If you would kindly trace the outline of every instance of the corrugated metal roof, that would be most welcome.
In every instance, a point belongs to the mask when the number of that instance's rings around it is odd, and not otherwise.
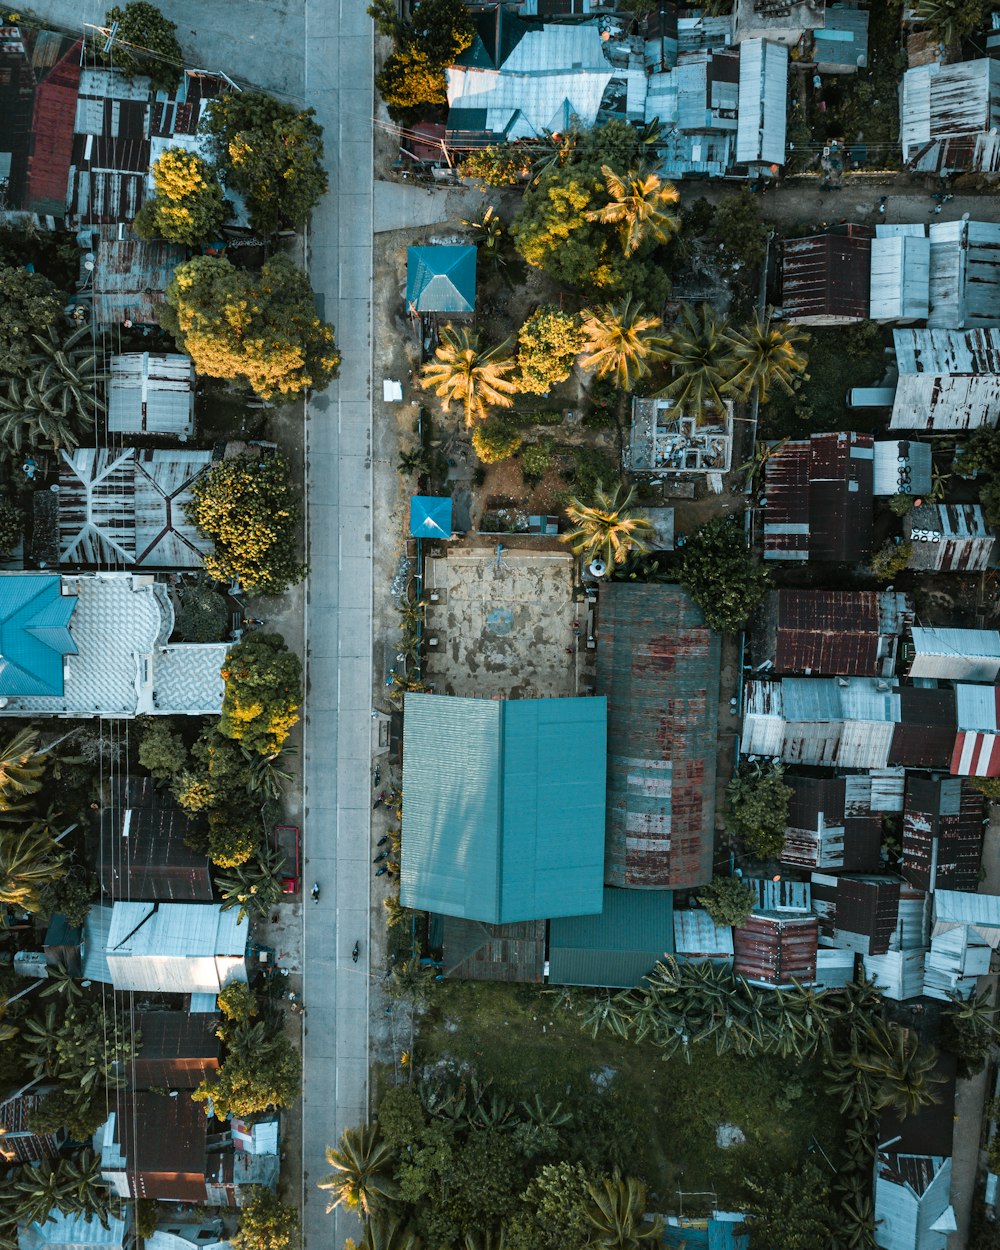
[[[921,996],[923,992],[925,955],[922,949],[891,950],[883,955],[862,956],[865,976],[875,981],[883,995],[896,1001],[904,1001]]]
[[[903,235],[882,237],[877,233],[871,244],[870,315],[873,320],[888,321],[925,319],[929,311],[930,271],[930,242],[925,236]]]
[[[72,44],[61,59],[35,87],[33,115],[30,128],[31,138],[27,167],[27,191],[23,206],[30,211],[50,214],[61,217],[65,214],[73,144],[73,119],[81,76],[80,65],[80,42]]]
[[[1000,674],[1000,632],[995,631],[955,628],[920,627],[914,626],[911,631],[914,655],[907,674],[911,679],[919,677],[974,682],[994,682]]]
[[[913,543],[909,564],[910,568],[958,572],[984,571],[988,567],[995,540],[992,531],[987,528],[980,504],[962,504],[924,503],[907,514],[904,520],[904,536]]]
[[[762,163],[783,165],[785,160],[788,63],[788,49],[782,45],[760,39],[750,38],[740,42],[739,107],[736,147],[736,160],[743,164]]]
[[[644,891],[609,888],[605,891],[601,915],[555,919],[549,925],[549,982],[559,984],[620,988],[630,988],[640,984],[664,955],[673,953],[674,940],[672,896],[670,891]]]
[[[900,893],[899,880],[883,877],[860,877],[838,876],[837,881],[834,913],[831,918],[833,930],[829,935],[834,945],[867,955],[887,953],[897,925]]]
[[[463,314],[474,312],[476,297],[476,264],[477,250],[475,246],[437,245],[407,248],[407,312],[442,312]]]
[[[111,356],[108,389],[107,429],[109,433],[129,433],[147,435],[166,435],[184,440],[194,433],[194,396],[195,370],[189,357],[175,353],[130,353]]]
[[[130,1212],[123,1218],[112,1214],[107,1217],[107,1229],[95,1215],[88,1213],[68,1214],[54,1208],[43,1224],[36,1221],[18,1227],[17,1236],[19,1250],[87,1250],[91,1247],[121,1247],[130,1223]]]
[[[100,330],[130,321],[134,324],[158,324],[157,311],[175,268],[186,258],[184,249],[166,243],[147,243],[132,239],[103,238],[98,242],[93,277],[93,303],[95,326]]]
[[[689,960],[702,960],[707,959],[723,961],[731,960],[733,956],[733,939],[731,926],[718,926],[706,912],[700,909],[676,910],[673,917],[675,953],[678,957]]]
[[[813,30],[814,56],[819,72],[853,72],[868,65],[868,35],[869,11],[840,3],[831,3],[826,6],[824,27]]]
[[[1000,326],[1000,223],[961,221],[933,223],[930,227],[930,292],[931,308],[927,320],[928,327],[954,329]],[[1000,61],[992,62],[1000,74]]]
[[[949,374],[1000,375],[1000,329],[930,329],[898,328],[893,331],[895,357],[900,374],[919,374],[936,375]]]
[[[542,983],[546,944],[546,922],[542,920],[503,925],[489,925],[478,921],[442,916],[442,971],[444,976],[455,979],[486,980],[513,983]]]
[[[786,916],[753,914],[744,925],[733,929],[734,955],[733,971],[750,982],[774,987],[789,986],[795,982],[808,983],[815,978],[818,935],[818,922],[816,916]]]
[[[765,608],[764,653],[755,659],[772,659],[774,674],[860,675],[875,676],[884,672],[886,656],[895,651],[894,638],[883,637],[879,593],[871,591],[822,591],[786,589],[769,593]],[[898,632],[902,631],[902,622],[898,620]]]
[[[867,226],[851,224],[833,227],[822,234],[796,239],[786,239],[783,245],[781,266],[782,316],[794,324],[816,325],[849,323],[868,319],[869,313],[871,278],[871,254],[872,230]]]
[[[938,935],[957,925],[968,925],[977,931],[995,950],[1000,943],[1000,896],[945,889],[939,889],[933,893],[933,935]]]
[[[715,790],[721,639],[705,626],[703,615],[679,586],[611,582],[602,589],[596,689],[608,697],[607,884],[639,888],[684,888],[704,884],[711,878],[715,817]]]
[[[98,813],[97,823],[102,831],[97,858],[97,866],[105,895],[112,899],[211,902],[214,898],[210,865],[206,856],[192,851],[186,843],[195,823],[165,792],[154,787],[151,778],[133,778],[119,800]]]
[[[887,441],[876,441],[874,445],[873,492],[875,496],[890,496],[900,492],[917,496],[929,493],[933,485],[932,468],[932,449],[929,443],[903,439],[895,439]]]
[[[180,1011],[149,1011],[135,1013],[134,1026],[142,1039],[139,1055],[127,1074],[129,1088],[144,1090],[154,1089],[189,1090],[197,1088],[203,1079],[209,1079],[220,1067],[221,1043],[216,1031],[219,1017],[208,1015],[193,1015]]]
[[[995,424],[1000,403],[1000,331],[988,329],[960,330],[925,329],[921,330],[895,330],[894,335],[899,375],[890,428],[927,429],[966,429]]]
[[[112,1112],[101,1133],[102,1175],[114,1177],[124,1188],[123,1197],[183,1201],[204,1201],[206,1193],[208,1119],[200,1105],[185,1097],[170,1097],[160,1093],[126,1091],[119,1094]]]
[[[559,916],[597,913],[603,903],[606,703],[602,697],[498,701],[411,693],[404,704],[403,836],[400,881],[403,906],[497,924]],[[455,743],[463,743],[461,755],[456,755]]]
[[[910,163],[927,142],[986,131],[1000,123],[1000,64],[990,58],[944,65],[940,62],[908,69],[903,76],[900,122],[903,160]]]
[[[946,1233],[932,1231],[933,1225],[943,1218],[949,1210],[952,1164],[952,1158],[879,1154],[876,1167],[875,1196],[876,1241],[884,1250],[945,1250],[948,1239]]]
[[[117,990],[177,993],[215,993],[230,982],[247,980],[245,959],[249,922],[239,920],[236,908],[223,912],[218,905],[118,901],[114,904],[107,938],[106,957],[111,980]]]
[[[903,825],[901,873],[908,882],[922,890],[946,889],[974,891],[978,888],[983,834],[984,796],[958,777],[929,778],[912,775],[907,780]]]

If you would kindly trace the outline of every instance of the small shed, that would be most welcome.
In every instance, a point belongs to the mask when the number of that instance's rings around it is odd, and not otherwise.
[[[993,532],[986,524],[980,504],[964,504],[924,503],[909,512],[904,519],[904,536],[912,545],[909,567],[913,569],[946,572],[981,572],[989,567],[995,540]]]
[[[812,876],[812,907],[820,919],[820,933],[825,942],[838,948],[866,955],[884,954],[889,950],[898,922],[901,887],[899,879],[885,876],[828,875],[816,872]]]
[[[897,328],[893,334],[898,375],[889,429],[916,430],[961,431],[996,425],[1000,403],[1000,330],[985,328],[960,330],[944,328],[930,329]],[[913,483],[913,493],[917,494],[928,488],[919,488]]]
[[[752,983],[771,988],[789,987],[794,983],[810,983],[815,979],[818,941],[818,919],[811,915],[754,912],[744,924],[733,929],[734,957],[733,972]]]
[[[869,14],[867,10],[857,8],[853,4],[831,3],[826,6],[824,27],[813,30],[814,51],[813,56],[819,72],[844,74],[853,73],[868,66],[868,34]]]
[[[175,353],[146,353],[115,354],[111,358],[109,371],[107,433],[172,437],[184,441],[194,433],[194,401],[195,369],[189,357]]]
[[[429,246],[412,246],[407,249],[407,272],[406,305],[409,314],[431,313],[468,314],[474,312],[476,296],[476,268],[477,248],[471,245],[433,245]]]
[[[733,932],[730,925],[717,925],[705,911],[699,908],[686,910],[675,910],[673,916],[675,954],[679,961],[697,961],[708,960],[722,962],[731,962],[733,958]]]
[[[930,242],[923,224],[889,224],[880,223],[871,244],[870,316],[872,320],[882,322],[909,322],[926,319],[930,305]]]
[[[452,525],[453,503],[451,497],[435,497],[411,496],[409,529],[411,536],[424,539],[449,539],[452,535]]]
[[[473,920],[445,916],[436,918],[440,923],[442,959],[441,972],[448,979],[494,981],[509,983],[539,983],[543,982],[546,941],[546,922],[542,920],[495,925]]]
[[[754,658],[756,666],[767,665],[775,675],[788,674],[850,676],[888,676],[894,671],[898,637],[912,612],[905,593],[850,590],[835,591],[784,589],[770,592],[759,614],[759,627],[754,634]]]
[[[912,654],[908,674],[911,679],[920,678],[993,683],[1000,675],[1000,631],[959,628],[913,627],[911,632],[912,645],[906,649]]]
[[[874,496],[892,496],[898,494],[909,494],[915,497],[924,496],[930,492],[933,484],[932,469],[932,450],[930,444],[907,439],[889,440],[877,440],[874,445]]]
[[[664,955],[672,953],[674,944],[672,893],[605,888],[602,912],[598,915],[563,918],[552,921],[549,928],[549,982],[557,984],[597,987],[631,988],[640,984]]]

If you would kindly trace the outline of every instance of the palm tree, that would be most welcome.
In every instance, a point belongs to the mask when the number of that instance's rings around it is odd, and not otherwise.
[[[10,379],[0,397],[0,438],[19,453],[24,445],[50,443],[54,451],[64,446],[73,449],[79,445],[79,434],[93,430],[97,417],[106,410],[100,389],[107,376],[92,341],[90,326],[82,326],[63,341],[56,327],[49,327],[48,336],[32,335],[36,347],[25,366],[24,377]]]
[[[413,450],[401,452],[397,467],[399,474],[403,476],[414,474],[420,476],[428,473],[431,467],[429,454],[423,448],[419,446]]]
[[[921,1108],[939,1102],[941,1096],[933,1086],[942,1084],[944,1077],[934,1072],[937,1056],[933,1048],[922,1046],[916,1033],[895,1024],[888,1026],[881,1023],[869,1032],[869,1050],[853,1060],[855,1067],[873,1077],[880,1084],[874,1100],[877,1108],[891,1107],[902,1117],[917,1113]]]
[[[44,754],[38,751],[38,731],[28,728],[18,731],[0,751],[0,820],[23,819],[25,814],[33,810],[33,803],[27,800],[27,796],[35,794],[42,788],[42,781],[46,765]]]
[[[285,856],[275,849],[265,847],[260,849],[246,861],[215,878],[215,885],[223,900],[220,906],[222,911],[230,910],[239,905],[239,922],[249,917],[258,918],[266,916],[282,899],[282,882],[280,873],[285,861]]]
[[[730,387],[737,365],[732,341],[725,321],[720,321],[708,304],[700,304],[696,310],[689,305],[682,307],[680,320],[671,333],[666,357],[672,367],[672,379],[659,394],[674,400],[678,407],[694,414],[700,419],[702,415],[717,415],[724,409],[723,395]]]
[[[731,333],[737,367],[732,379],[732,387],[745,398],[755,393],[760,404],[767,403],[769,389],[773,383],[785,394],[793,394],[797,380],[808,380],[805,371],[809,358],[798,349],[810,340],[806,333],[784,323],[774,323],[769,313],[763,316],[756,312],[750,323],[742,329]]]
[[[415,1004],[426,1004],[430,997],[435,983],[436,971],[432,965],[422,965],[416,957],[394,965],[390,977],[384,986],[391,996],[408,1000]]]
[[[507,274],[506,243],[507,227],[492,205],[488,205],[474,219],[463,219],[461,224],[473,232],[473,240],[477,247],[479,258],[485,260],[495,272],[506,278]]]
[[[471,427],[476,419],[485,419],[490,407],[511,408],[517,388],[509,376],[515,369],[515,362],[507,356],[508,341],[486,351],[480,350],[478,336],[464,327],[457,329],[449,323],[442,331],[442,341],[435,351],[435,359],[422,367],[421,385],[425,389],[433,390],[441,401],[443,410],[448,411],[454,401],[462,405],[466,427]]]
[[[376,1218],[368,1221],[364,1228],[359,1250],[422,1250],[423,1242],[411,1225],[398,1215]]]
[[[594,369],[599,377],[613,375],[622,392],[630,391],[639,379],[649,374],[651,365],[664,357],[666,344],[656,333],[662,326],[661,318],[644,312],[642,303],[629,295],[616,304],[608,304],[582,313],[582,329],[586,346],[579,362],[586,368]]]
[[[601,558],[609,569],[624,562],[632,553],[642,553],[650,549],[646,540],[655,530],[646,518],[628,515],[635,501],[635,490],[620,484],[613,495],[598,486],[592,505],[585,504],[576,498],[569,498],[565,509],[567,518],[573,523],[574,529],[561,536],[562,541],[570,543],[575,554],[582,557],[586,564]]]
[[[30,826],[22,831],[0,830],[0,903],[18,907],[31,912],[37,912],[41,906],[40,891],[44,886],[62,877],[66,871],[66,855],[58,850],[48,834],[34,826]]]
[[[282,750],[270,755],[262,756],[257,752],[241,748],[248,765],[246,788],[247,794],[251,796],[259,795],[266,799],[277,800],[283,792],[286,783],[292,780],[292,774],[279,766],[282,760],[297,753],[297,748],[287,745]]]
[[[966,0],[910,0],[909,7],[915,20],[928,26],[940,42],[948,46],[956,43],[983,23],[988,5],[980,4],[978,10]]]
[[[398,1195],[398,1189],[392,1175],[394,1156],[392,1148],[380,1138],[377,1124],[345,1129],[337,1148],[327,1147],[326,1154],[327,1162],[335,1169],[333,1174],[318,1183],[319,1188],[330,1191],[332,1195],[327,1207],[329,1213],[342,1204],[357,1213],[366,1221],[392,1204]]]
[[[610,200],[608,204],[585,214],[588,220],[618,226],[624,255],[629,256],[635,253],[648,236],[660,243],[664,243],[680,229],[680,217],[664,210],[679,202],[679,193],[671,183],[662,181],[656,174],[641,168],[630,171],[623,178],[607,165],[602,165],[602,172]]]
[[[600,1247],[604,1250],[640,1250],[642,1243],[658,1241],[662,1232],[662,1222],[658,1217],[649,1223],[645,1223],[646,1187],[633,1177],[623,1180],[617,1175],[612,1179],[605,1178],[600,1184],[588,1184],[589,1199],[585,1212],[585,1218],[590,1231],[588,1245]]]

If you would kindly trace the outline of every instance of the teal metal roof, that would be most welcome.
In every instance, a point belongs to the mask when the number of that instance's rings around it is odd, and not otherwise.
[[[408,693],[404,704],[402,844],[399,893],[403,906],[496,924],[600,912],[603,892],[606,754],[606,703],[603,697],[498,701]]]
[[[551,920],[549,932],[549,981],[558,984],[621,988],[633,988],[652,971],[657,961],[674,950],[672,893],[668,891],[647,891],[606,888],[602,914]]]
[[[406,302],[408,311],[426,312],[467,313],[474,311],[476,294],[476,246],[441,245],[408,248]]]
[[[410,515],[410,533],[413,537],[447,539],[452,536],[452,499],[448,497],[431,497],[415,496],[411,498]]]
[[[0,574],[0,696],[60,696],[64,693],[63,662],[65,654],[76,654],[77,648],[68,627],[77,601],[76,597],[61,595],[61,579],[58,575]]]

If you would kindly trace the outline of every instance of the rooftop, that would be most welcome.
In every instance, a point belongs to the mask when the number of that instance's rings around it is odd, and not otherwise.
[[[474,313],[476,298],[476,268],[477,248],[473,246],[438,245],[434,246],[407,247],[407,274],[406,307],[409,313],[438,312],[456,314]]]
[[[120,239],[111,235],[111,228],[107,228],[107,233],[97,244],[93,278],[93,306],[95,327],[100,330],[126,324],[158,324],[157,311],[175,269],[186,257],[185,249],[170,244],[144,242],[134,238]]]
[[[399,893],[404,906],[494,924],[595,913],[601,909],[604,862],[606,703],[600,698],[485,700],[410,693],[405,697],[402,847]]]
[[[147,353],[112,355],[110,362],[107,423],[108,433],[175,437],[183,441],[194,433],[194,398],[195,372],[191,360],[186,356],[174,353]]]
[[[664,955],[673,953],[674,943],[672,894],[668,891],[647,891],[607,888],[604,892],[602,912],[598,915],[555,919],[549,925],[549,982],[557,984],[620,988],[631,988],[640,984]]]
[[[941,168],[942,154],[939,150],[951,140],[979,136],[1000,124],[1000,63],[989,58],[948,64],[936,62],[907,69],[903,76],[901,99],[900,132],[903,161],[920,169],[937,170]],[[974,156],[977,146],[969,141],[966,146],[969,158]],[[958,168],[977,168],[975,161],[969,159]]]
[[[546,921],[539,920],[510,924],[496,925],[453,917],[441,917],[442,972],[447,978],[490,981],[542,983],[546,946]]]
[[[0,695],[7,699],[37,696],[62,697],[64,689],[64,671],[65,657],[76,654],[78,649],[74,637],[80,621],[74,621],[75,630],[69,626],[78,602],[77,597],[64,593],[61,578],[50,574],[7,574],[0,576]]]
[[[912,611],[905,594],[894,592],[797,590],[786,589],[770,592],[761,611],[761,628],[755,637],[754,659],[757,666],[770,662],[771,670],[776,674],[859,675],[890,675],[894,668],[896,641]]]
[[[87,1213],[67,1214],[55,1209],[43,1223],[35,1221],[17,1228],[17,1239],[19,1250],[90,1250],[95,1247],[104,1250],[112,1250],[123,1245],[130,1221],[128,1212],[124,1218],[113,1215],[109,1216],[106,1229],[97,1216]]]
[[[846,224],[831,227],[822,233],[802,238],[784,240],[781,266],[782,316],[793,324],[816,325],[836,325],[865,320],[869,317],[872,229],[867,226]]]

